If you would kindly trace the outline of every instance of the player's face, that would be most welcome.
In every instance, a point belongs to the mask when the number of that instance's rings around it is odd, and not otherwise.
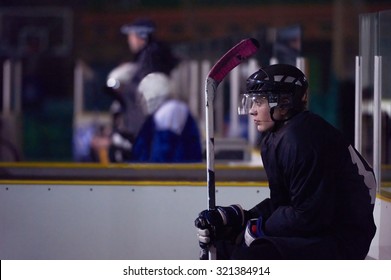
[[[146,41],[135,34],[136,33],[131,32],[130,34],[129,32],[127,39],[129,47],[132,53],[137,53],[145,46],[146,42]]]
[[[263,132],[271,130],[274,126],[274,122],[271,118],[270,113],[270,109],[268,101],[265,97],[262,97],[255,99],[249,113],[252,117],[254,122],[257,127],[258,132]]]

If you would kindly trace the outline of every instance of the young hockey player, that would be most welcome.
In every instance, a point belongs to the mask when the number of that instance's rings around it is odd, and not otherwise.
[[[202,211],[195,221],[200,245],[204,249],[213,244],[216,248],[218,259],[365,259],[376,230],[373,217],[376,184],[373,171],[360,154],[345,140],[340,132],[320,117],[306,109],[308,83],[304,74],[293,65],[277,64],[260,69],[249,77],[239,110],[239,114],[250,114],[262,138],[260,144],[262,160],[268,177],[270,192],[270,196],[251,209],[245,211],[239,204]]]

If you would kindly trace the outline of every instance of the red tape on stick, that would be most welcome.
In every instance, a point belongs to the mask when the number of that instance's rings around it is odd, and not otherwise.
[[[209,72],[208,76],[214,80],[219,84],[231,70],[248,58],[258,51],[260,45],[257,40],[252,38],[248,38],[243,40],[233,47],[222,57],[218,61]]]

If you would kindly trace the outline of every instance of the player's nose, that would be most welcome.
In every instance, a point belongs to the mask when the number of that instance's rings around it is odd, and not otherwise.
[[[250,110],[249,113],[252,117],[253,116],[257,115],[257,111],[255,110],[254,105],[253,105]]]

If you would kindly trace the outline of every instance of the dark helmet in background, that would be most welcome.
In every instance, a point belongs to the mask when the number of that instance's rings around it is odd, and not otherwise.
[[[241,94],[241,102],[239,103],[238,114],[248,114],[253,105],[254,101],[259,98],[264,98],[268,101],[271,111],[271,115],[276,107],[291,109],[292,114],[303,111],[306,106],[306,94],[308,87],[308,83],[306,77],[303,72],[294,66],[287,64],[274,64],[260,69],[251,75],[247,80],[245,93]]]
[[[155,22],[147,18],[138,18],[133,21],[133,22],[123,25],[120,30],[124,34],[135,33],[139,37],[145,40],[148,40],[154,34],[156,30],[156,26]]]

